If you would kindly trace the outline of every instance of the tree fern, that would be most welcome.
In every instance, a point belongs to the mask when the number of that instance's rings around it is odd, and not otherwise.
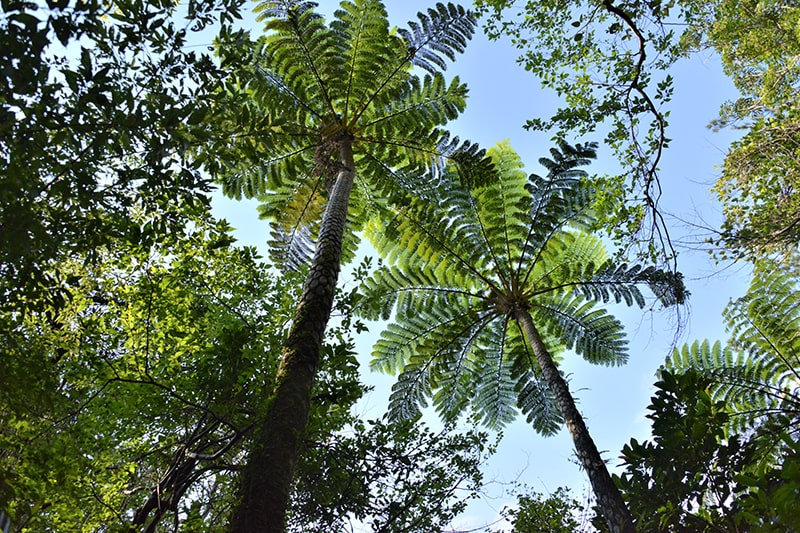
[[[343,1],[329,25],[313,11],[314,3],[285,0],[260,2],[266,33],[256,43],[249,43],[242,33],[227,36],[233,41],[217,43],[223,68],[231,69],[230,79],[215,99],[215,120],[230,127],[231,135],[206,145],[200,161],[223,186],[225,194],[259,198],[261,215],[272,221],[272,259],[281,268],[295,268],[311,260],[308,275],[283,348],[274,385],[265,387],[265,414],[256,424],[251,452],[241,476],[241,497],[232,521],[231,531],[281,531],[285,520],[286,504],[311,402],[314,379],[320,361],[322,336],[331,313],[340,264],[355,253],[357,232],[373,214],[405,196],[406,178],[417,172],[430,171],[459,149],[439,127],[463,111],[467,89],[457,78],[448,83],[436,67],[422,77],[413,72],[415,58],[428,66],[441,66],[463,50],[476,25],[473,15],[460,8],[442,6],[419,16],[420,23],[399,34],[390,29],[384,4],[377,0]],[[471,144],[464,143],[460,159],[475,153]],[[410,380],[410,392],[417,385],[423,393],[428,382]],[[420,370],[427,373],[431,365],[420,362]]]
[[[582,224],[589,220],[584,208],[591,200],[590,190],[581,179],[586,174],[579,167],[592,153],[592,149],[563,145],[544,161],[549,177],[525,176],[521,160],[506,143],[489,151],[498,176],[490,183],[470,190],[463,187],[456,170],[439,184],[440,201],[417,199],[369,226],[370,238],[389,264],[378,270],[364,286],[363,312],[374,318],[387,318],[397,302],[397,318],[374,348],[374,368],[395,373],[404,358],[396,356],[392,365],[386,365],[387,357],[419,351],[421,337],[438,349],[430,356],[440,356],[459,330],[454,325],[472,313],[490,313],[500,321],[510,311],[504,306],[521,297],[553,341],[552,348],[570,347],[593,363],[622,364],[628,355],[621,324],[608,313],[595,307],[595,302],[619,301],[642,306],[645,301],[639,286],[651,283],[664,273],[652,268],[617,266],[608,261],[599,239],[573,229],[575,218]],[[489,349],[476,343],[477,336],[467,344],[477,354],[489,353]],[[531,237],[533,222],[540,222],[537,239]],[[502,343],[491,348],[503,353]],[[684,297],[679,290],[672,300]],[[399,336],[399,323],[406,334]],[[473,403],[480,409],[480,396]],[[671,287],[681,287],[679,278]]]
[[[271,247],[276,264],[292,269],[307,261],[320,229],[321,214],[340,165],[338,148],[343,139],[352,142],[356,173],[344,251],[345,259],[355,250],[356,234],[373,213],[374,205],[384,204],[402,184],[395,181],[413,172],[424,171],[439,163],[439,158],[472,149],[471,143],[449,144],[449,135],[437,128],[458,115],[465,106],[466,88],[456,77],[448,82],[440,71],[459,53],[463,51],[477,24],[472,14],[461,7],[441,4],[418,17],[407,29],[394,32],[389,26],[384,4],[376,0],[343,1],[329,25],[314,10],[314,2],[261,2],[258,6],[266,33],[242,53],[241,43],[218,44],[223,65],[244,65],[231,71],[231,81],[218,99],[216,120],[230,126],[231,136],[211,144],[202,155],[207,168],[222,184],[226,195],[261,199],[261,215],[273,223]],[[411,71],[416,64],[430,67],[422,77]]]
[[[682,302],[686,295],[680,277],[651,268],[611,264],[599,240],[584,231],[591,226],[592,189],[581,166],[595,153],[593,145],[572,147],[563,143],[541,162],[549,172],[545,177],[524,174],[521,160],[506,143],[488,151],[494,165],[494,178],[476,180],[464,163],[452,165],[435,181],[436,195],[429,192],[386,210],[383,218],[368,226],[370,239],[388,263],[364,283],[362,306],[366,316],[387,318],[393,308],[396,314],[373,348],[372,369],[400,374],[390,396],[390,415],[396,418],[415,417],[430,402],[443,419],[451,421],[470,408],[487,424],[501,427],[521,411],[537,431],[551,435],[566,421],[602,506],[606,507],[612,531],[631,531],[631,519],[584,425],[553,355],[570,349],[594,364],[621,364],[627,360],[627,346],[621,323],[596,304],[614,301],[645,305],[639,285],[655,287],[663,304]]]

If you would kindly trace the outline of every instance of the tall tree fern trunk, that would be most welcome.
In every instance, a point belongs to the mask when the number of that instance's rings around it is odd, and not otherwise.
[[[554,394],[559,408],[574,442],[576,452],[582,466],[587,473],[600,509],[612,533],[636,533],[630,512],[622,498],[620,491],[614,483],[577,407],[566,382],[562,377],[554,363],[535,326],[528,309],[517,310],[515,317],[520,324],[531,347],[549,387]]]
[[[331,312],[338,275],[349,200],[354,178],[354,166],[351,137],[341,140],[340,150],[342,169],[338,173],[323,218],[315,253],[300,301],[294,315],[293,324],[285,343],[273,391],[264,419],[256,429],[254,441],[243,472],[240,498],[229,529],[233,533],[279,533],[284,531],[286,515],[293,475],[298,458],[299,446],[305,430],[310,408],[312,388],[319,363],[323,336]]]

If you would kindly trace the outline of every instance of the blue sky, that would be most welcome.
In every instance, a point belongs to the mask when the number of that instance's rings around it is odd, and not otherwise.
[[[735,96],[734,88],[721,71],[718,61],[711,54],[681,61],[672,72],[675,82],[668,135],[673,140],[662,161],[663,208],[669,213],[673,239],[681,243],[698,232],[685,223],[716,224],[721,218],[709,188],[718,174],[727,145],[737,136],[735,131],[714,132],[706,128],[722,102]],[[624,307],[614,313],[626,324],[630,345],[630,362],[624,367],[598,367],[566,355],[563,367],[570,378],[570,386],[600,451],[616,466],[620,448],[633,437],[642,440],[649,434],[649,421],[644,417],[653,389],[654,374],[674,344],[677,319],[673,312],[648,313]],[[521,127],[528,118],[548,117],[558,103],[553,96],[542,91],[536,78],[516,64],[517,51],[505,42],[489,42],[480,32],[471,42],[465,54],[447,69],[447,76],[458,75],[470,86],[466,113],[448,126],[452,133],[487,147],[508,138],[531,172],[541,172],[537,160],[552,146],[547,135],[528,132]],[[518,481],[541,493],[553,492],[558,486],[570,486],[579,499],[589,485],[575,461],[571,439],[565,430],[553,438],[540,437],[522,418],[506,428],[499,450],[486,466],[487,497],[454,522],[453,528],[465,530],[492,522],[501,508],[514,499],[502,492],[503,483]],[[748,283],[747,268],[739,265],[717,265],[705,252],[680,249],[679,266],[692,293],[689,304],[682,312],[687,323],[678,343],[699,339],[726,339],[720,313],[728,301],[743,294]],[[255,203],[215,199],[217,213],[235,227],[241,243],[263,247],[268,235],[267,224],[256,217]],[[359,407],[371,418],[384,412],[392,377],[370,375],[366,367],[372,343],[380,332],[378,326],[358,340],[366,380],[377,388]],[[390,22],[402,26],[433,3],[416,0],[387,0]],[[596,163],[589,169],[599,173],[615,171],[613,155],[601,146]],[[321,1],[320,12],[331,13],[338,3]],[[582,141],[602,141],[601,134]],[[341,282],[350,281],[345,271]]]

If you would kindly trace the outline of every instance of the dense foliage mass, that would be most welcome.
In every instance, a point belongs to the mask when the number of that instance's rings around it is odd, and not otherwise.
[[[655,442],[642,444],[633,441],[623,451],[628,467],[622,478],[624,487],[651,528],[667,531],[678,524],[699,531],[727,530],[732,531],[795,531],[800,525],[793,510],[800,494],[800,477],[798,469],[800,396],[798,387],[800,364],[797,336],[800,317],[797,272],[790,264],[761,260],[756,266],[750,288],[745,296],[730,303],[724,314],[731,337],[726,346],[719,342],[695,342],[676,351],[667,363],[651,406]],[[663,500],[645,502],[641,495],[659,487]]]
[[[201,132],[196,126],[209,108],[204,94],[216,87],[221,75],[209,53],[186,47],[187,40],[214,22],[226,29],[238,15],[240,1],[190,2],[183,17],[175,4],[146,0],[119,3],[85,2],[4,2],[0,26],[0,222],[0,291],[4,305],[27,307],[65,298],[64,279],[55,277],[49,266],[77,255],[91,261],[93,251],[116,241],[142,242],[156,240],[182,225],[178,210],[169,206],[203,202],[209,179],[199,173],[199,164],[186,158],[186,148]],[[133,214],[160,211],[160,217],[144,221]]]
[[[258,259],[253,249],[235,247],[226,224],[194,219],[194,229],[152,246],[107,250],[100,263],[87,269],[76,263],[64,266],[75,279],[68,306],[19,318],[3,315],[4,387],[0,393],[2,498],[16,526],[27,531],[96,531],[110,529],[224,531],[235,494],[235,483],[251,430],[264,408],[260,385],[276,373],[277,357],[296,294],[297,280],[276,274]],[[355,518],[380,523],[391,520],[446,522],[463,504],[454,489],[478,483],[478,464],[484,459],[484,438],[474,434],[460,436],[357,420],[350,408],[366,389],[359,383],[350,330],[347,294],[341,296],[341,324],[332,331],[324,348],[326,358],[315,387],[315,398],[290,520],[292,531],[315,523],[319,532]],[[425,490],[425,502],[437,501],[437,513],[432,513],[406,484]]]

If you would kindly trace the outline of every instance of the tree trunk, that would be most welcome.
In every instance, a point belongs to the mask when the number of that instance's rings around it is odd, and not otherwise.
[[[518,310],[515,317],[520,324],[526,336],[549,387],[554,394],[559,408],[571,435],[581,464],[587,473],[600,509],[606,522],[612,533],[636,533],[631,514],[622,498],[620,491],[614,483],[585,424],[583,418],[579,412],[566,382],[562,377],[554,363],[535,326],[528,310]]]
[[[345,138],[341,140],[340,153],[342,168],[338,173],[326,207],[314,256],[301,298],[294,315],[293,324],[284,345],[281,359],[270,401],[263,420],[256,428],[256,434],[242,474],[240,499],[234,513],[229,529],[230,533],[279,533],[285,531],[285,520],[294,471],[310,408],[311,393],[320,358],[321,347],[325,329],[331,312],[338,275],[349,199],[354,179],[354,164],[352,150],[352,139]]]

